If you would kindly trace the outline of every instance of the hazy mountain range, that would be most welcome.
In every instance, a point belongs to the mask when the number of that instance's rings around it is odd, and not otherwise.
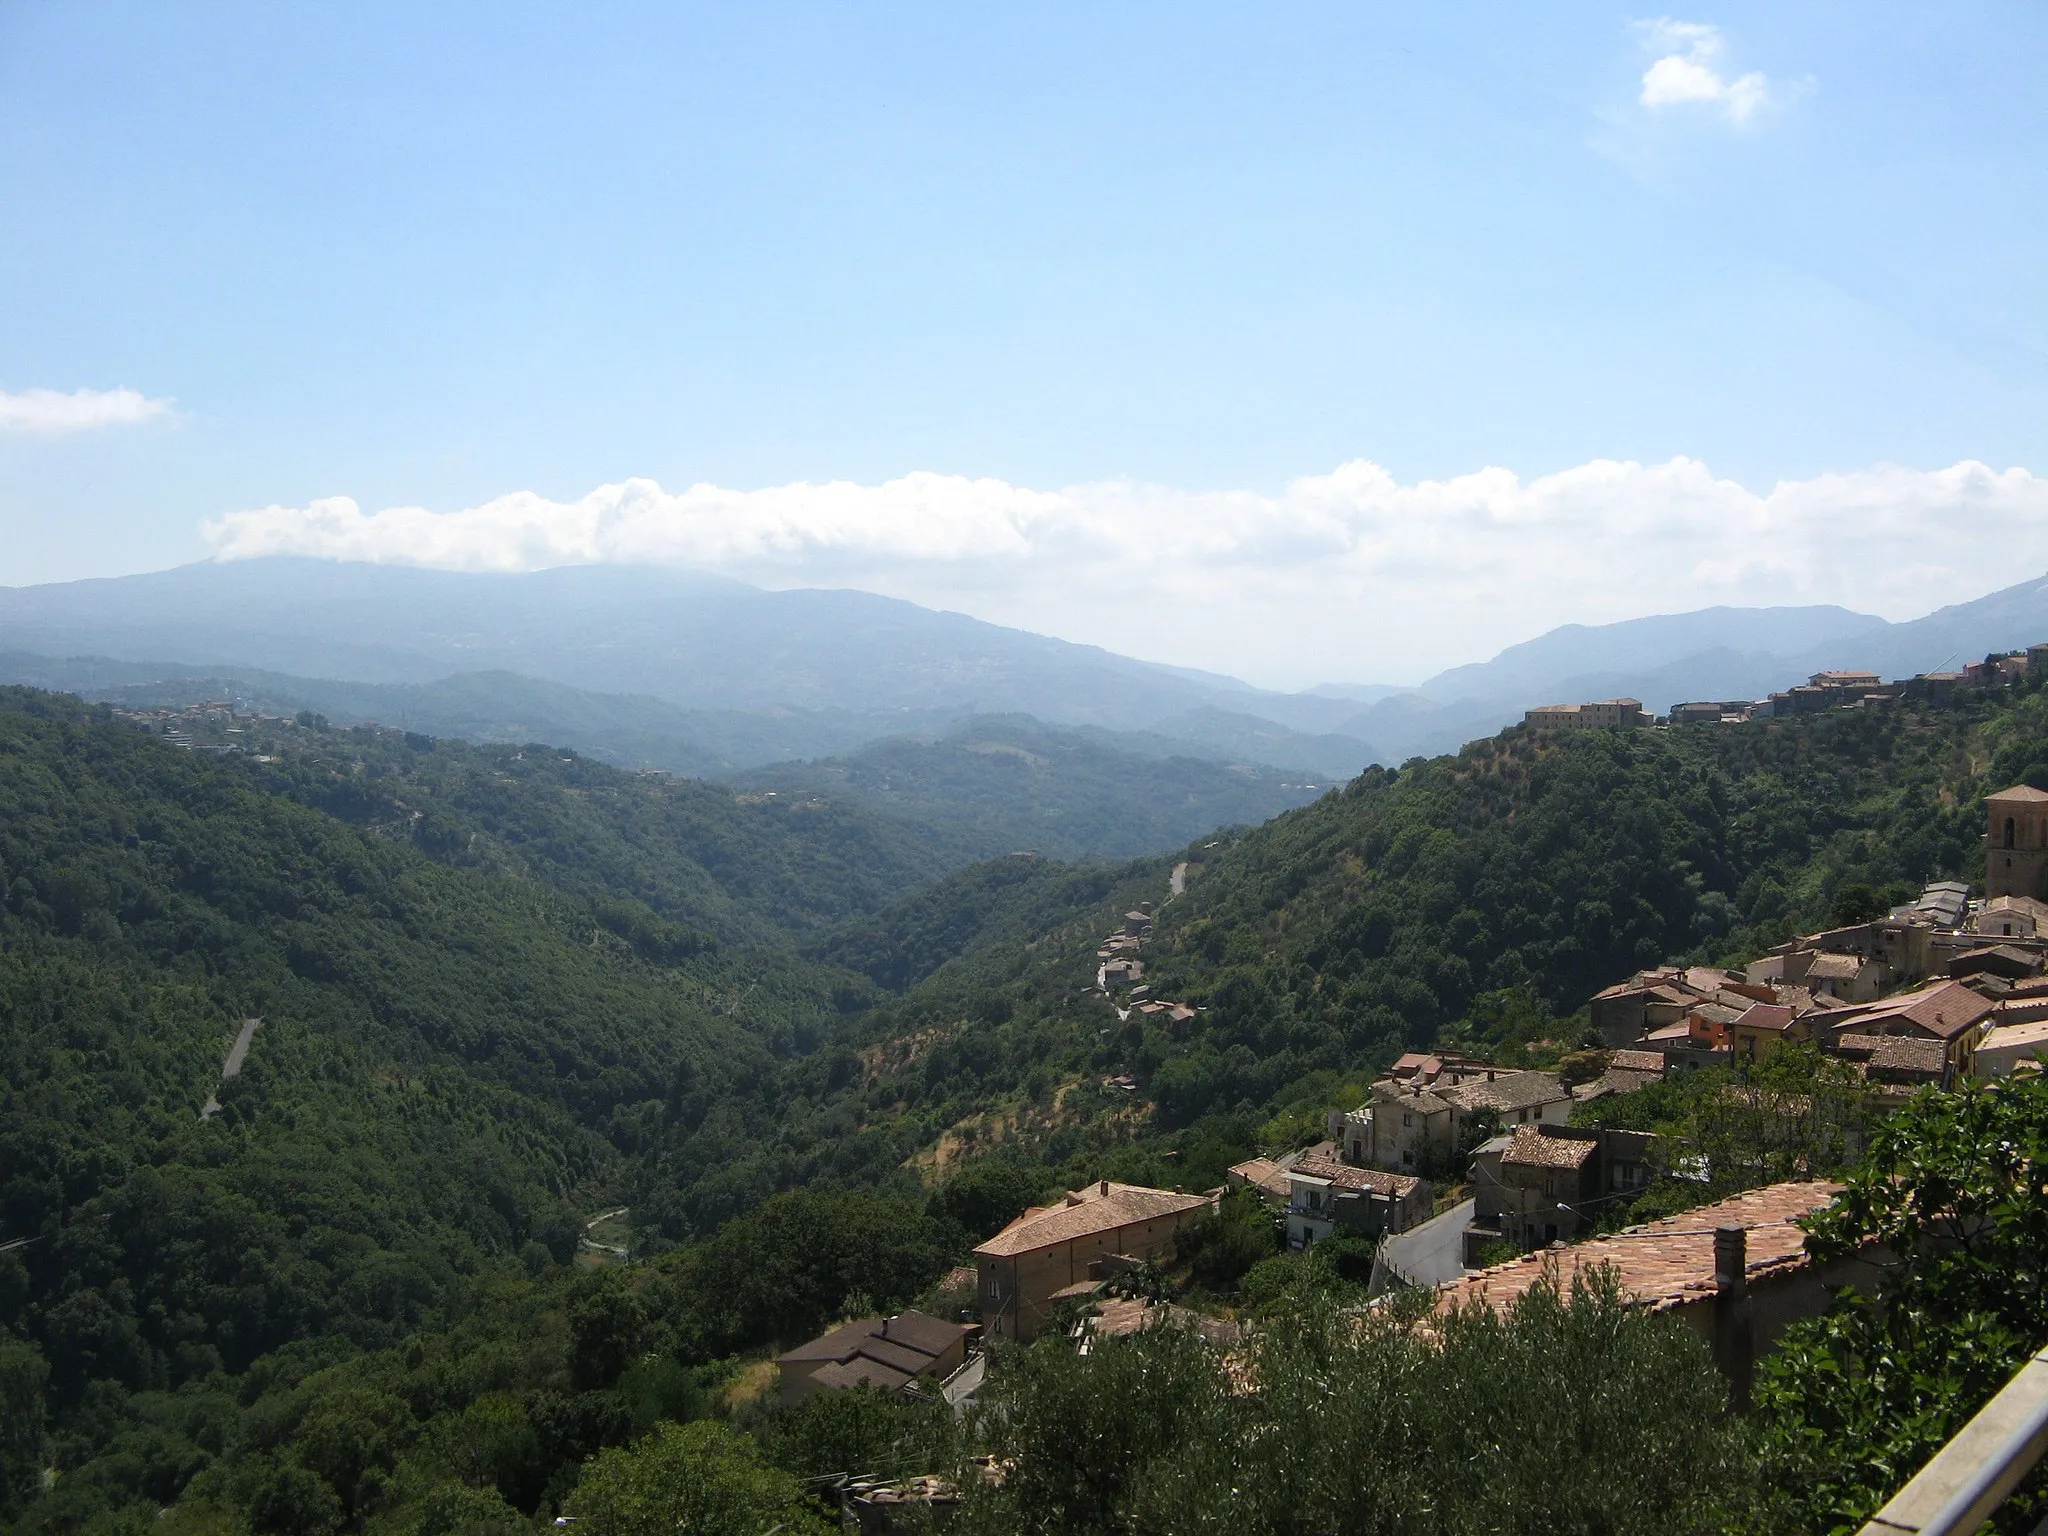
[[[883,737],[938,733],[978,715],[1014,715],[1106,733],[1100,743],[1131,754],[1260,763],[1326,778],[1449,749],[1499,729],[1533,704],[1628,695],[1659,711],[1684,698],[1755,698],[1829,666],[1863,666],[1896,677],[2048,638],[2048,577],[1898,624],[1837,606],[1717,608],[1601,626],[1564,626],[1477,664],[1453,667],[1412,688],[1344,682],[1286,694],[854,591],[765,591],[722,578],[671,569],[585,566],[508,576],[290,559],[267,559],[0,591],[0,679],[141,699],[232,688],[251,700],[476,739],[550,740],[624,762],[704,775],[849,753]]]

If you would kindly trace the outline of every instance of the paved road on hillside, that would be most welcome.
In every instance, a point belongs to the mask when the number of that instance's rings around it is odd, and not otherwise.
[[[1381,1255],[1402,1280],[1419,1285],[1438,1285],[1459,1278],[1465,1271],[1462,1263],[1463,1233],[1472,1224],[1476,1203],[1468,1199],[1426,1222],[1385,1242]]]

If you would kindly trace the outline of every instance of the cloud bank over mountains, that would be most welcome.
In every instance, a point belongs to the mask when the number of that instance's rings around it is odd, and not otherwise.
[[[1047,490],[921,471],[877,485],[800,483],[747,491],[702,484],[672,492],[645,478],[606,484],[569,503],[521,491],[454,512],[399,506],[366,513],[346,496],[225,514],[202,529],[220,559],[286,554],[475,571],[518,571],[581,563],[687,565],[772,587],[853,586],[1137,655],[1229,672],[1281,687],[1332,679],[1410,680],[1569,622],[1599,623],[1720,604],[1752,606],[1829,602],[1902,620],[2048,568],[2048,477],[1966,461],[1933,472],[1891,466],[1780,483],[1760,494],[1683,456],[1658,465],[1601,460],[1526,480],[1501,467],[1407,485],[1366,459],[1291,481],[1278,493],[1183,491],[1119,480]]]

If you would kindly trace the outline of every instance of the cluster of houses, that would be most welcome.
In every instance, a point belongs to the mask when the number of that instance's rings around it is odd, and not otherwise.
[[[1151,986],[1143,980],[1145,969],[1141,953],[1153,930],[1153,904],[1145,901],[1124,916],[1119,928],[1104,938],[1095,952],[1098,963],[1096,991],[1116,1004],[1118,1019],[1126,1020],[1135,1012],[1176,1038],[1184,1036],[1198,1011],[1187,1004],[1155,998]],[[1112,1086],[1136,1089],[1135,1081],[1124,1078],[1110,1080]]]
[[[1525,1248],[1573,1238],[1606,1199],[1631,1197],[1649,1182],[1649,1135],[1581,1129],[1568,1124],[1575,1106],[1609,1094],[1630,1092],[1662,1079],[1668,1067],[1654,1051],[1618,1050],[1608,1054],[1599,1076],[1572,1085],[1553,1071],[1504,1068],[1450,1051],[1405,1054],[1371,1086],[1364,1105],[1330,1113],[1327,1140],[1302,1152],[1250,1160],[1230,1170],[1231,1184],[1256,1187],[1283,1212],[1290,1246],[1299,1250],[1335,1234],[1377,1242],[1447,1218],[1435,1214],[1438,1181],[1464,1178],[1473,1195],[1449,1247],[1455,1271],[1494,1242]]]
[[[246,751],[243,740],[252,724],[275,726],[287,723],[282,717],[237,712],[230,701],[214,699],[186,706],[151,709],[116,709],[113,716],[124,723],[162,737],[168,743],[183,749],[220,754]]]
[[[1449,1050],[1407,1053],[1371,1085],[1365,1104],[1331,1113],[1324,1142],[1301,1151],[1237,1164],[1224,1188],[1196,1194],[1102,1181],[1023,1213],[973,1251],[974,1306],[952,1321],[913,1312],[849,1322],[780,1357],[783,1401],[794,1404],[823,1389],[862,1387],[964,1403],[981,1384],[988,1341],[1027,1341],[1064,1326],[1084,1353],[1103,1336],[1164,1323],[1194,1328],[1229,1346],[1238,1327],[1119,1290],[1117,1278],[1169,1254],[1181,1229],[1213,1211],[1228,1187],[1253,1187],[1275,1208],[1296,1250],[1341,1235],[1374,1241],[1380,1258],[1442,1226],[1447,1267],[1419,1279],[1438,1286],[1440,1305],[1506,1305],[1548,1273],[1609,1265],[1628,1293],[1701,1329],[1740,1399],[1753,1358],[1792,1320],[1818,1312],[1835,1286],[1863,1277],[1872,1254],[1812,1263],[1795,1220],[1831,1200],[1838,1187],[1824,1182],[1783,1183],[1602,1237],[1591,1232],[1609,1202],[1632,1200],[1653,1177],[1652,1134],[1570,1123],[1576,1106],[1714,1064],[1741,1068],[1792,1042],[1810,1042],[1847,1064],[1885,1098],[2043,1068],[2048,1040],[2048,793],[2021,786],[1987,797],[1987,895],[1944,881],[1878,918],[1793,939],[1739,970],[1682,964],[1648,968],[1595,996],[1590,1015],[1604,1045],[1590,1074],[1506,1068]],[[1142,948],[1152,929],[1150,906],[1132,911],[1098,949],[1100,989],[1126,1018],[1134,1009],[1192,1020],[1194,1010],[1152,999],[1142,981]],[[898,1502],[944,1502],[948,1489],[850,1483],[863,1529]],[[1462,1178],[1470,1201],[1439,1213],[1438,1183]],[[1387,1263],[1395,1282],[1419,1280]]]
[[[1547,705],[1525,711],[1525,726],[1544,729],[1632,728],[1663,723],[1673,725],[1726,724],[1822,712],[1842,708],[1879,708],[1905,700],[1936,705],[1952,701],[1962,690],[2010,685],[2024,679],[2048,674],[2048,642],[1971,663],[1960,670],[1917,674],[1910,678],[1885,682],[1878,673],[1846,669],[1818,672],[1805,683],[1759,700],[1712,700],[1677,703],[1661,721],[1634,699],[1624,698],[1577,704]]]
[[[1795,938],[1737,972],[1708,967],[1670,966],[1646,970],[1596,995],[1591,1020],[1607,1044],[1657,1054],[1670,1070],[1749,1063],[1786,1042],[1809,1042],[1850,1062],[1874,1085],[1898,1091],[2037,1070],[2048,1028],[2048,792],[2018,786],[1987,797],[1987,895],[1976,900],[1961,882],[1933,883],[1918,900],[1872,920]]]

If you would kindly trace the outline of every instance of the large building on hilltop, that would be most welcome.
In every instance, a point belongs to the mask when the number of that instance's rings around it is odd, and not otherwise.
[[[1214,1209],[1214,1198],[1104,1181],[1067,1195],[1060,1204],[1028,1210],[975,1250],[981,1311],[988,1338],[1026,1341],[1036,1336],[1050,1319],[1055,1303],[1065,1295],[1079,1295],[1127,1264],[1155,1258],[1166,1250],[1181,1223]]]
[[[2048,888],[2044,888],[2044,874],[2048,874],[2048,792],[2022,785],[1986,797],[1987,816],[1986,875],[1986,898],[2013,896],[2041,899],[2048,898]]]
[[[1530,727],[1573,729],[1630,728],[1651,723],[1638,700],[1622,698],[1588,703],[1547,705],[1525,711],[1525,724]]]

